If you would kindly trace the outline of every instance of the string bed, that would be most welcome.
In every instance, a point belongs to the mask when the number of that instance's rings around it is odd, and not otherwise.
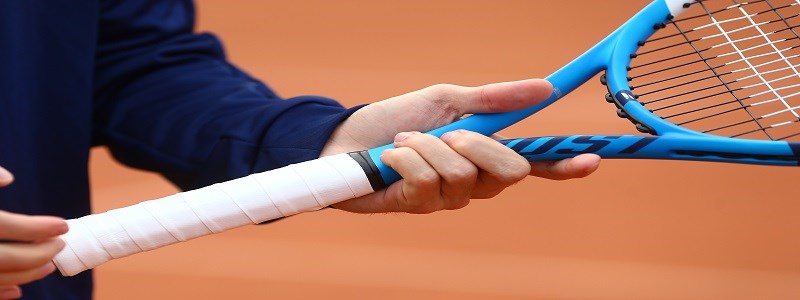
[[[739,138],[797,141],[800,137],[800,34],[800,0],[759,0],[746,2],[725,0],[702,0],[693,4],[687,16],[670,21],[649,40],[642,43],[629,68],[631,89],[641,103],[655,114],[674,124],[704,133]]]

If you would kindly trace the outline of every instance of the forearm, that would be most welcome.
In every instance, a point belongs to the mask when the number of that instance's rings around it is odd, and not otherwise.
[[[129,165],[161,173],[185,189],[192,188],[317,157],[331,131],[355,109],[347,110],[333,100],[322,97],[307,96],[284,100],[262,83],[252,78],[228,62],[220,42],[212,35],[192,33],[193,15],[191,3],[187,1],[145,1],[141,2],[122,2],[114,6],[105,7],[102,20],[95,78],[95,143],[109,146],[117,158]]]

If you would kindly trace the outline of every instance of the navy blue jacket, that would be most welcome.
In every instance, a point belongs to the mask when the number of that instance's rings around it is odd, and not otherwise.
[[[334,127],[356,109],[345,109],[334,101],[323,97],[307,96],[284,100],[262,83],[252,78],[227,62],[220,41],[210,34],[193,34],[194,12],[192,1],[162,0],[87,1],[83,0],[4,0],[0,2],[0,165],[11,171],[17,180],[11,185],[0,189],[0,209],[19,213],[52,215],[75,218],[89,213],[89,189],[87,165],[90,146],[107,145],[117,159],[130,166],[159,172],[183,189],[190,189],[317,157]],[[24,299],[91,299],[91,274],[86,272],[68,279],[56,274],[23,287]]]

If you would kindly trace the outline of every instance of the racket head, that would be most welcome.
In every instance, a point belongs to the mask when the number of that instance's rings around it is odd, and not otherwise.
[[[800,153],[800,78],[800,36],[796,27],[800,25],[800,2],[785,0],[757,0],[748,2],[704,0],[681,4],[681,17],[670,16],[663,23],[654,25],[654,32],[650,33],[628,30],[620,31],[603,80],[609,92],[605,99],[618,106],[617,115],[630,120],[640,132],[672,138],[669,143],[659,143],[671,149],[660,154],[656,158],[702,160],[762,164],[797,165]]]
[[[602,78],[609,91],[606,100],[616,104],[618,115],[631,121],[639,131],[659,136],[644,147],[634,147],[637,151],[629,151],[634,145],[624,145],[613,148],[618,152],[609,152],[607,147],[594,147],[596,140],[575,143],[576,140],[585,140],[581,135],[559,140],[562,142],[583,145],[583,150],[577,148],[553,147],[540,151],[540,146],[547,147],[551,142],[532,143],[516,150],[531,160],[548,160],[568,158],[583,153],[597,153],[610,158],[655,158],[780,165],[797,165],[800,160],[800,146],[792,139],[798,135],[789,135],[788,141],[772,138],[758,138],[747,135],[725,135],[698,127],[676,122],[657,112],[665,109],[654,108],[652,103],[647,103],[640,92],[642,86],[634,87],[636,73],[647,68],[635,70],[638,62],[656,41],[666,42],[663,36],[670,35],[667,29],[684,19],[696,20],[708,28],[709,21],[696,16],[711,15],[709,11],[726,10],[754,3],[771,3],[767,0],[757,0],[742,4],[735,1],[719,0],[655,0],[648,5],[607,37],[583,54],[546,78],[553,84],[554,90],[552,96],[540,103],[525,109],[506,113],[474,115],[429,132],[436,136],[458,129],[465,129],[488,135],[493,134],[545,108],[601,72],[607,72]],[[373,167],[387,185],[399,179],[399,175],[379,161],[380,152],[393,146],[385,145],[368,151]],[[673,83],[674,88],[665,89],[674,95],[684,93],[691,87],[680,83],[681,77],[677,77]],[[642,144],[641,139],[609,137],[607,140],[629,140],[636,145]],[[674,53],[675,49],[668,45],[661,53]],[[676,62],[668,56],[652,61]],[[788,0],[769,0],[785,4],[794,2]],[[784,127],[799,133],[800,129]],[[696,110],[703,107],[684,106]],[[693,47],[693,43],[686,43],[685,47]],[[674,69],[673,72],[693,72]],[[653,67],[657,64],[641,63]],[[762,131],[773,130],[761,127]],[[725,120],[720,117],[712,121]],[[685,32],[676,36],[683,37]],[[672,67],[661,67],[668,70]],[[679,56],[684,59],[689,56]]]

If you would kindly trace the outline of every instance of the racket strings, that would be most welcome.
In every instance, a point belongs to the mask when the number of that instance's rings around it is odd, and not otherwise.
[[[753,71],[760,78],[762,83],[767,86],[782,104],[787,107],[790,112],[800,120],[800,115],[790,107],[788,103],[777,91],[787,89],[785,88],[775,88],[771,85],[779,80],[782,80],[782,78],[774,81],[770,81],[764,78],[760,72],[752,65],[743,53],[749,49],[740,50],[735,43],[730,44],[736,49],[739,54]],[[769,42],[764,44],[771,46],[775,51],[774,53],[778,54],[794,72],[795,76],[800,77],[800,73],[783,53],[788,49],[778,49],[773,41],[765,34],[751,17],[740,7],[739,8],[750,22],[752,24],[753,24],[760,34]],[[730,36],[724,30],[720,29],[725,35],[726,39],[731,40]],[[715,25],[719,26],[719,22]],[[782,20],[786,19],[781,18]]]
[[[649,101],[640,101],[644,104],[650,104],[690,94],[702,92],[711,88],[728,86],[727,84],[738,82],[740,80],[732,80],[728,82],[723,82],[718,84],[664,97]],[[750,85],[728,90],[725,92],[731,92],[748,89],[749,88],[755,88],[788,79],[794,78],[795,75],[790,75],[776,79]],[[721,94],[720,92],[719,94],[704,95],[688,100],[652,110],[652,111],[656,111],[700,100]],[[756,105],[768,103],[782,99],[796,97],[799,93],[794,93],[780,98],[774,98],[755,103],[752,105]],[[719,74],[712,76],[707,76],[702,78],[684,82],[684,84],[690,84],[730,74],[732,74],[729,72],[725,74]],[[663,88],[639,94],[637,96],[641,97],[679,87],[681,86],[671,86]],[[776,91],[799,87],[800,87],[800,84],[793,84],[791,85],[773,89],[769,91]],[[752,95],[753,96],[757,96],[768,93],[767,91],[763,91]],[[755,75],[745,76],[744,79],[755,76]],[[744,100],[752,97],[748,96],[741,99]],[[797,67],[795,64],[791,67]]]
[[[725,0],[694,1],[692,8],[695,13],[683,18],[672,20],[652,38],[642,43],[629,68],[631,89],[642,104],[655,114],[677,125],[706,133],[732,137],[779,140],[797,139],[800,135],[800,33],[800,0],[759,0],[744,2]]]
[[[672,44],[659,48],[637,53],[637,55],[642,55],[660,51],[699,41],[699,40],[717,37],[723,34],[719,34],[701,37],[700,37],[682,42],[680,43]],[[681,33],[675,33],[649,40],[647,42],[653,42],[669,38],[680,37],[686,34],[703,29],[708,26],[702,26],[695,28],[686,30]],[[799,4],[790,4],[769,10],[760,12],[752,15],[755,16],[781,9],[797,5]],[[790,19],[799,17],[796,15],[780,20],[771,20],[759,25],[781,22],[786,22]],[[793,29],[798,26],[793,26],[785,28],[769,33],[772,34],[782,31]],[[747,29],[757,25],[757,24],[747,26],[735,30],[739,31]],[[684,22],[688,19],[682,19],[671,22],[675,24],[680,22]],[[751,37],[747,37],[747,39],[754,39],[758,37],[753,36]],[[713,14],[716,12],[711,12],[708,14]]]
[[[732,42],[726,42],[724,43],[674,56],[644,63],[640,65],[632,66],[632,69],[644,67],[673,60],[675,60],[700,53],[705,53],[715,48],[733,44]],[[711,59],[719,58],[740,53],[744,53],[752,50],[756,50],[761,47],[772,45],[778,43],[786,42],[797,39],[800,39],[800,37],[793,37],[791,38],[778,40],[760,44],[743,49],[739,52],[729,52],[717,55],[709,58],[701,59],[697,59],[684,63],[685,65],[699,63]],[[771,35],[800,26],[800,25],[796,25],[791,28],[787,28],[764,34],[767,36]],[[638,77],[643,77],[655,74],[661,71],[666,71],[664,70],[660,70],[649,73],[638,75]],[[754,39],[757,37],[749,37],[744,39],[738,40],[739,42],[750,39]],[[686,42],[674,45],[678,46],[686,44],[690,44],[690,42]],[[798,46],[794,46],[789,48],[781,50],[782,51],[790,50]],[[655,52],[652,50],[647,53],[640,53],[636,56]],[[672,46],[668,46],[658,51],[666,50]],[[736,60],[726,63],[729,64],[739,62]],[[712,67],[716,69],[724,65]]]
[[[682,58],[700,53],[704,53],[713,48],[704,48],[706,49],[699,50],[679,55],[644,63],[640,65],[632,66],[631,70]],[[633,89],[661,83],[668,81],[686,77],[707,71],[702,69],[672,77],[662,79],[660,78],[655,78],[651,81],[639,84],[635,86],[631,86]],[[697,63],[701,63],[715,58],[719,58],[725,55],[721,55],[713,57],[697,59],[672,66],[674,68],[688,66]],[[649,72],[630,77],[633,79],[639,79],[650,76],[669,71],[670,67]],[[709,67],[709,70],[717,70],[742,60],[735,60],[737,61],[728,62],[723,64]],[[729,75],[738,72],[744,71],[746,69],[730,70],[718,75],[720,76]],[[767,63],[763,63],[755,67],[761,67],[773,63],[781,61],[782,60],[774,60]],[[764,72],[761,74],[767,74],[787,69],[786,68],[782,68]],[[794,38],[782,40],[781,42],[785,42],[791,40],[800,38],[794,36]],[[794,55],[787,58],[792,58],[799,57],[800,55]],[[716,77],[716,75],[711,75],[704,79]],[[741,78],[746,79],[756,75],[752,75]],[[794,46],[785,50],[790,50],[799,46]],[[798,65],[792,65],[789,67],[798,67]],[[767,44],[762,44],[763,46]]]
[[[702,62],[707,66],[714,76],[710,77],[719,79],[722,83],[709,87],[705,87],[700,90],[708,90],[717,87],[724,87],[723,92],[714,95],[730,94],[734,99],[728,103],[735,103],[741,105],[737,108],[743,108],[746,114],[758,127],[758,129],[763,129],[764,127],[759,120],[759,118],[755,117],[747,108],[742,99],[738,97],[729,86],[736,81],[729,81],[723,80],[722,76],[717,71],[709,62],[708,58],[704,57],[703,53],[699,52],[694,43],[689,42],[691,47],[700,57]],[[747,123],[749,122],[747,121],[739,121],[732,124],[726,125],[719,127],[703,130],[704,133],[710,133]],[[715,25],[719,24],[713,15],[703,3],[699,2]],[[690,41],[685,31],[681,30],[677,23],[673,23],[674,27],[680,32],[682,37],[688,41]],[[727,33],[718,26],[716,27],[726,36],[727,42],[722,44],[734,45],[735,42],[729,39]],[[678,103],[669,107],[675,107],[689,103],[695,102],[697,100],[691,100]],[[693,122],[711,118],[701,118],[690,120]],[[761,130],[766,134],[769,139],[773,139],[766,130]],[[729,52],[716,57],[727,56]],[[707,23],[706,25],[697,28],[709,27]],[[741,53],[738,48],[734,47],[737,51],[737,53]],[[717,38],[721,35],[710,35]],[[735,134],[731,136],[739,136],[742,134]],[[702,97],[704,99],[711,97]],[[683,122],[684,125],[689,123]],[[733,111],[739,110],[735,108]]]
[[[667,57],[659,60],[652,61],[630,67],[633,69],[680,58],[704,52],[737,42],[759,38],[758,36],[749,36],[738,40],[725,42],[701,49],[693,49],[681,55]],[[686,38],[686,40],[676,43],[671,43],[665,46],[650,50],[637,52],[636,57],[670,49],[671,48],[694,43],[706,39],[722,36],[724,34],[713,34],[691,39]],[[698,31],[699,29],[709,27],[705,25],[699,27],[687,30],[679,30],[675,33],[649,40],[648,43],[674,37],[683,37],[694,31]],[[800,25],[790,25],[786,28],[782,28],[765,34],[770,35],[797,28]],[[791,19],[796,18],[800,18],[800,15],[795,15],[788,18],[782,18],[779,20],[772,20],[765,23],[787,22]],[[704,15],[697,15],[692,17],[672,21],[671,24],[676,25],[691,19],[695,19]],[[745,50],[752,50],[765,45],[785,41],[785,39],[778,41],[772,41],[751,47]],[[648,73],[637,75],[641,77],[652,75],[662,71],[666,71],[665,68]],[[686,65],[705,61],[703,59],[697,59],[683,64]],[[794,3],[776,8],[776,10],[798,5],[799,3]],[[736,52],[729,52],[717,56],[721,57],[733,54]],[[759,15],[772,10],[766,10],[753,15]],[[713,12],[709,12],[709,14],[714,14],[725,10],[724,9]],[[800,38],[796,33],[792,39],[796,39]],[[718,68],[725,65],[721,65],[713,68]],[[706,59],[718,58],[716,56]],[[764,2],[767,0],[761,0],[760,2]],[[752,25],[746,27],[752,27]]]
[[[726,43],[716,45],[702,49],[678,55],[644,63],[640,65],[632,66],[631,69],[635,69],[669,61],[700,53],[704,53],[714,48],[731,44],[731,42],[724,42]],[[693,75],[705,71],[703,69],[693,72],[663,79],[642,83],[636,86],[632,86],[633,89]],[[703,62],[733,54],[736,52],[728,52],[723,54],[712,57],[703,57],[677,65],[672,68],[680,67]],[[789,39],[785,39],[778,41],[772,41],[769,43],[764,43],[742,50],[744,52],[778,42],[784,42],[795,39],[800,39],[800,37],[796,36]],[[632,77],[634,79],[653,75],[670,70],[671,69],[660,69]],[[745,70],[739,69],[719,74],[711,75],[694,81],[698,81],[719,76],[728,75]],[[725,66],[738,62],[743,61],[743,58],[720,65],[710,66],[710,70],[716,70]],[[668,46],[636,54],[636,56],[665,50],[673,46]],[[796,25],[791,28],[785,28],[772,32],[766,34],[768,35],[795,28],[800,25]],[[677,87],[676,85],[649,92],[650,93],[659,92],[671,88]],[[781,60],[773,60],[768,63],[758,65],[757,67],[780,61]],[[687,41],[673,45],[681,45],[688,44],[691,42]],[[738,41],[756,38],[758,37],[749,37]],[[790,50],[799,46],[794,46],[785,50]],[[789,67],[797,67],[797,65],[792,65]],[[691,41],[699,41],[697,38]],[[799,14],[793,17],[800,17]],[[776,70],[765,72],[770,73]],[[790,58],[798,57],[795,55]],[[750,76],[743,78],[744,80]]]

